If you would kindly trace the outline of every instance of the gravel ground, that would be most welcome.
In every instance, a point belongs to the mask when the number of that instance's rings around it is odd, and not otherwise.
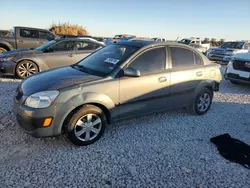
[[[108,187],[221,187],[250,188],[250,171],[238,164],[229,162],[220,156],[216,148],[209,140],[213,136],[225,133],[229,133],[234,137],[250,144],[250,88],[246,86],[238,86],[222,80],[220,92],[216,93],[211,110],[205,116],[192,116],[184,110],[171,111],[134,119],[109,126],[104,135],[98,142],[86,147],[77,147],[68,142],[64,136],[45,139],[36,139],[24,133],[14,124],[11,106],[11,100],[19,80],[4,77],[0,81],[0,144],[0,187]]]

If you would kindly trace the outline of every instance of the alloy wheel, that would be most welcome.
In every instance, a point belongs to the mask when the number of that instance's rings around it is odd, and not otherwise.
[[[199,111],[203,112],[206,111],[209,107],[211,102],[211,98],[209,94],[205,92],[206,93],[204,93],[199,97],[198,101],[197,106],[199,110]]]
[[[101,130],[102,126],[102,122],[100,117],[94,114],[86,114],[78,120],[74,127],[74,131],[75,135],[79,140],[84,141],[90,141],[97,137]]]
[[[18,75],[21,75],[19,76],[24,78],[34,74],[37,72],[37,67],[32,63],[28,62],[24,62],[24,63],[19,64],[17,71],[18,71]]]

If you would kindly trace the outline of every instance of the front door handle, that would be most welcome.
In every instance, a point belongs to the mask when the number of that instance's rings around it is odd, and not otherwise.
[[[17,42],[24,43],[22,42],[24,41],[20,40]]]
[[[200,77],[201,76],[203,75],[202,71],[198,71],[197,73],[196,71],[196,76]]]
[[[69,54],[68,57],[73,57],[73,54]]]
[[[165,77],[159,77],[158,80],[159,83],[166,82],[167,80],[167,78]]]

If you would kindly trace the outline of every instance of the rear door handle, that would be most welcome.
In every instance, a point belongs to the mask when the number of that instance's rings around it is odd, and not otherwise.
[[[24,41],[20,40],[17,42],[24,43],[22,42]]]
[[[73,57],[73,54],[69,54],[68,56],[71,57]]]
[[[159,83],[162,83],[167,81],[167,78],[165,77],[159,77],[158,80]]]
[[[197,73],[196,71],[196,76],[200,77],[201,76],[203,75],[202,71],[198,71]]]

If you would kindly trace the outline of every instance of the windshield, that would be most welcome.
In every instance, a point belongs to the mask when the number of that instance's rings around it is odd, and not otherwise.
[[[244,44],[244,42],[228,42],[224,43],[222,46],[221,44],[221,48],[227,48],[238,49],[242,49],[242,48]]]
[[[57,42],[56,40],[51,40],[53,41],[50,41],[34,49],[38,51],[43,51],[49,47],[50,46]]]
[[[139,48],[135,47],[122,45],[110,45],[101,49],[89,56],[84,59],[77,64],[76,65],[82,68],[85,72],[89,72],[91,73],[95,72],[98,75],[105,76],[109,74],[112,71],[119,66]]]

